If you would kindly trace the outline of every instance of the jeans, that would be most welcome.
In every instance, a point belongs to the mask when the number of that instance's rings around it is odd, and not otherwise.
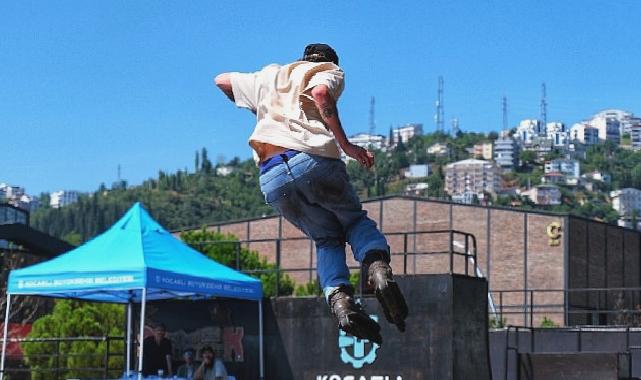
[[[326,295],[332,289],[340,285],[349,285],[349,272],[346,262],[345,242],[349,243],[356,261],[362,262],[370,251],[382,251],[389,254],[389,248],[385,237],[377,228],[376,223],[367,217],[367,212],[363,210],[359,199],[349,181],[345,165],[341,160],[322,157],[300,152],[287,162],[279,164],[260,176],[260,186],[267,203],[315,242],[317,253],[317,267],[320,284]]]

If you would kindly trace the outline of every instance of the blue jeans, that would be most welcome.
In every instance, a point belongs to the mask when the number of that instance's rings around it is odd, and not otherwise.
[[[349,181],[345,165],[341,160],[322,157],[299,152],[287,162],[275,166],[260,177],[260,186],[267,203],[315,242],[317,253],[317,268],[321,286],[327,296],[330,290],[342,284],[349,284],[349,271],[346,263],[345,242],[349,243],[356,261],[362,262],[368,253],[372,251],[390,252],[385,236],[377,229],[376,223],[367,217],[367,212],[363,210],[359,199]]]

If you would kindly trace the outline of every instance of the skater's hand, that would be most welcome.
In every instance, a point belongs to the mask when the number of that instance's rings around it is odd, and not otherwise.
[[[348,143],[342,148],[346,155],[354,159],[358,162],[364,167],[368,169],[374,165],[374,157],[373,153],[359,146],[355,145],[351,143]]]

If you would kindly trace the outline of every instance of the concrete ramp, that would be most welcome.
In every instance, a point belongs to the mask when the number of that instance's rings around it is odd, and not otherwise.
[[[395,327],[387,322],[375,298],[365,297],[362,302],[369,313],[379,320],[382,327],[383,342],[382,346],[359,340],[339,332],[322,298],[280,298],[272,300],[271,307],[275,324],[268,327],[266,340],[268,347],[266,366],[267,379],[352,380],[410,380],[427,379],[450,380],[490,380],[491,376],[488,348],[487,311],[487,282],[483,279],[450,274],[444,275],[428,275],[398,276],[398,281],[407,299],[410,312],[405,333],[398,332]]]

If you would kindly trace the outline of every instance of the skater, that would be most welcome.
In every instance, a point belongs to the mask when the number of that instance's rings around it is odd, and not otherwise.
[[[354,290],[349,281],[349,272],[346,262],[345,244],[349,242],[355,259],[367,267],[368,280],[383,308],[387,320],[403,332],[408,311],[404,298],[394,280],[391,268],[389,247],[383,234],[378,230],[375,222],[368,218],[349,180],[339,149],[368,169],[374,164],[374,154],[349,142],[341,125],[336,104],[343,90],[343,72],[338,65],[338,57],[334,49],[325,44],[311,44],[306,47],[302,58],[285,66],[271,64],[256,72],[250,73],[229,72],[217,75],[214,82],[224,94],[239,107],[248,109],[256,115],[256,126],[248,141],[260,170],[260,186],[267,203],[315,242],[317,250],[317,264],[320,281],[327,302],[341,329],[357,337],[381,343],[380,327],[354,300]]]

